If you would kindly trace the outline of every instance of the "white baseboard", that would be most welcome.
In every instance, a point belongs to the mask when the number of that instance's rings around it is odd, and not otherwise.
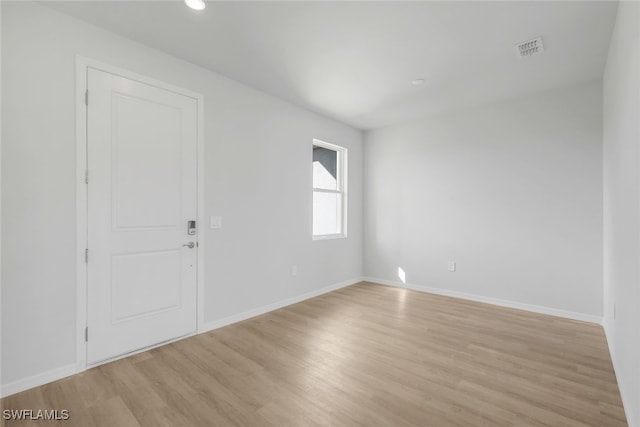
[[[622,383],[625,379],[625,377],[621,375],[620,368],[618,367],[617,354],[612,344],[612,340],[610,338],[611,334],[610,330],[611,326],[609,322],[605,321],[603,323],[605,336],[607,343],[612,363],[618,386],[618,388],[621,398],[628,426],[635,426],[640,425],[633,419],[630,407],[631,409],[633,402],[626,396],[626,388],[622,387]]]
[[[19,380],[3,385],[0,390],[0,397],[4,398],[10,395],[14,394],[64,378],[75,374],[83,370],[76,363],[53,369]]]
[[[251,318],[260,315],[321,295],[364,281],[363,277],[350,280],[335,284],[280,301],[237,314],[213,321],[207,322],[199,328],[198,333],[203,333]]]
[[[543,314],[561,317],[573,320],[577,320],[601,325],[603,320],[602,317],[593,315],[569,311],[547,307],[534,305],[513,301],[449,290],[418,285],[410,284],[403,284],[402,282],[370,277],[365,277],[361,280],[369,282],[388,286],[404,288],[417,291],[446,296],[490,304],[505,307],[517,309]]]

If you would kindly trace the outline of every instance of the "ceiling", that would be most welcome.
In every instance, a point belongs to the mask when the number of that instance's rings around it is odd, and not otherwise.
[[[48,2],[47,6],[201,66],[306,108],[362,129],[373,129],[412,119],[601,78],[604,69],[609,41],[615,19],[617,3],[608,1],[512,2],[410,2],[388,1],[327,2],[209,1],[204,12],[191,11],[180,1],[90,1]],[[514,44],[542,35],[545,50],[542,54],[524,59],[516,58]],[[426,80],[423,86],[412,86],[411,81],[418,78]]]

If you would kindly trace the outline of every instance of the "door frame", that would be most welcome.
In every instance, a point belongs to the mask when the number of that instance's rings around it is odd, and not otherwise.
[[[76,183],[76,329],[76,368],[79,373],[88,368],[136,353],[132,352],[103,362],[87,365],[87,343],[85,339],[85,331],[88,321],[88,265],[85,261],[85,250],[88,245],[88,187],[86,182],[87,158],[87,112],[85,102],[85,92],[88,86],[87,69],[91,68],[110,73],[195,99],[197,104],[197,210],[198,232],[197,237],[198,247],[197,251],[196,292],[196,332],[188,336],[197,334],[204,330],[204,232],[205,228],[204,199],[204,95],[182,88],[80,55],[76,55],[76,89],[75,94],[76,116],[76,171],[75,175]],[[157,345],[163,345],[169,342],[164,342]],[[183,336],[175,340],[186,338]],[[149,347],[139,351],[146,351]]]

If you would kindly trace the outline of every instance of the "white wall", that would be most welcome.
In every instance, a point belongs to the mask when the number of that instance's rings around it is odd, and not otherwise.
[[[398,266],[405,271],[407,284],[439,289],[591,316],[596,320],[602,313],[602,133],[601,83],[596,82],[368,132],[365,136],[365,276],[398,282]],[[449,260],[457,261],[457,272],[446,271]]]
[[[205,98],[206,215],[223,215],[222,230],[203,229],[206,252],[205,320],[209,322],[362,276],[362,132],[291,105],[216,74],[86,24],[33,3],[4,3],[2,17],[2,150],[2,366],[4,385],[75,363],[76,304],[75,259],[75,54],[79,54],[204,94]],[[311,241],[311,162],[313,137],[349,148],[349,239],[322,241]],[[298,276],[290,277],[291,264],[298,266]]]
[[[621,393],[630,427],[640,427],[640,205],[640,20],[640,4],[636,2],[620,2],[616,24],[612,37],[604,79],[604,286],[604,322]]]
[[[0,2],[0,100],[2,99],[2,60],[2,44],[1,40],[2,30],[2,2]],[[1,111],[2,103],[0,102],[0,191],[2,187],[2,116]],[[0,244],[0,333],[2,330],[2,318],[1,314],[2,300],[2,250],[2,245]],[[2,376],[2,341],[0,336],[0,390],[1,392]],[[2,241],[2,203],[1,190],[0,193],[0,242]]]

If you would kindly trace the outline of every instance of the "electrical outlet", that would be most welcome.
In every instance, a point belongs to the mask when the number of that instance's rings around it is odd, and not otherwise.
[[[292,265],[291,268],[291,276],[297,276],[297,267],[296,265]]]
[[[455,261],[449,261],[448,264],[448,271],[451,272],[455,272],[456,270],[456,265]]]

